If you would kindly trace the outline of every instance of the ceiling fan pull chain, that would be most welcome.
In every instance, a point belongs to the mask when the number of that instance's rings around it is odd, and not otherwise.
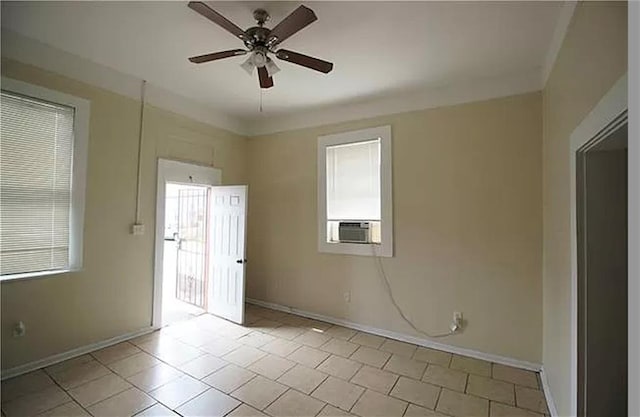
[[[262,113],[263,111],[263,89],[261,88],[259,88],[260,93],[259,108],[259,112]]]

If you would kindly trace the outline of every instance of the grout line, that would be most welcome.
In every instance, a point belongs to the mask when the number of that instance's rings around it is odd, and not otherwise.
[[[443,387],[440,387],[437,398],[436,397],[436,402],[435,402],[433,410],[436,411],[437,408],[439,403],[440,398],[444,389]]]

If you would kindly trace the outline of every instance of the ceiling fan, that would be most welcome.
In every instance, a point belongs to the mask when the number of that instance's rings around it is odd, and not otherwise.
[[[245,30],[237,26],[203,2],[192,1],[188,3],[188,7],[226,30],[244,42],[246,49],[235,49],[196,56],[189,58],[190,62],[198,64],[241,55],[250,54],[249,58],[240,66],[251,75],[256,67],[257,69],[260,87],[264,89],[274,87],[272,75],[280,70],[269,56],[273,55],[279,59],[324,73],[329,73],[333,68],[333,63],[292,51],[278,48],[279,44],[318,19],[311,9],[301,5],[272,29],[268,29],[263,25],[271,18],[265,9],[257,9],[252,13],[258,25]]]

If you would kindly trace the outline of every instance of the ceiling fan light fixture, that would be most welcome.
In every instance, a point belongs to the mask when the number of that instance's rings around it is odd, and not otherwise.
[[[265,53],[264,53],[260,51],[254,51],[251,56],[250,58],[252,61],[255,67],[262,67],[266,65],[268,59]]]
[[[253,74],[253,73],[255,66],[251,58],[252,57],[248,57],[241,65],[240,63],[241,68],[243,68],[251,77]]]
[[[266,62],[265,66],[269,75],[269,76],[273,76],[275,74],[280,71],[280,69],[269,57]]]

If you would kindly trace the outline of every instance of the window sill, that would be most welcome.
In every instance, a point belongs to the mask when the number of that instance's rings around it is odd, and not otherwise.
[[[351,255],[386,257],[393,257],[393,251],[390,244],[362,244],[358,243],[320,242],[317,250],[321,253],[325,253]]]
[[[66,273],[78,271],[78,269],[66,269],[62,270],[55,270],[35,272],[27,273],[15,274],[0,276],[0,282],[8,282],[22,280],[31,279],[42,278],[53,275],[58,275]]]

